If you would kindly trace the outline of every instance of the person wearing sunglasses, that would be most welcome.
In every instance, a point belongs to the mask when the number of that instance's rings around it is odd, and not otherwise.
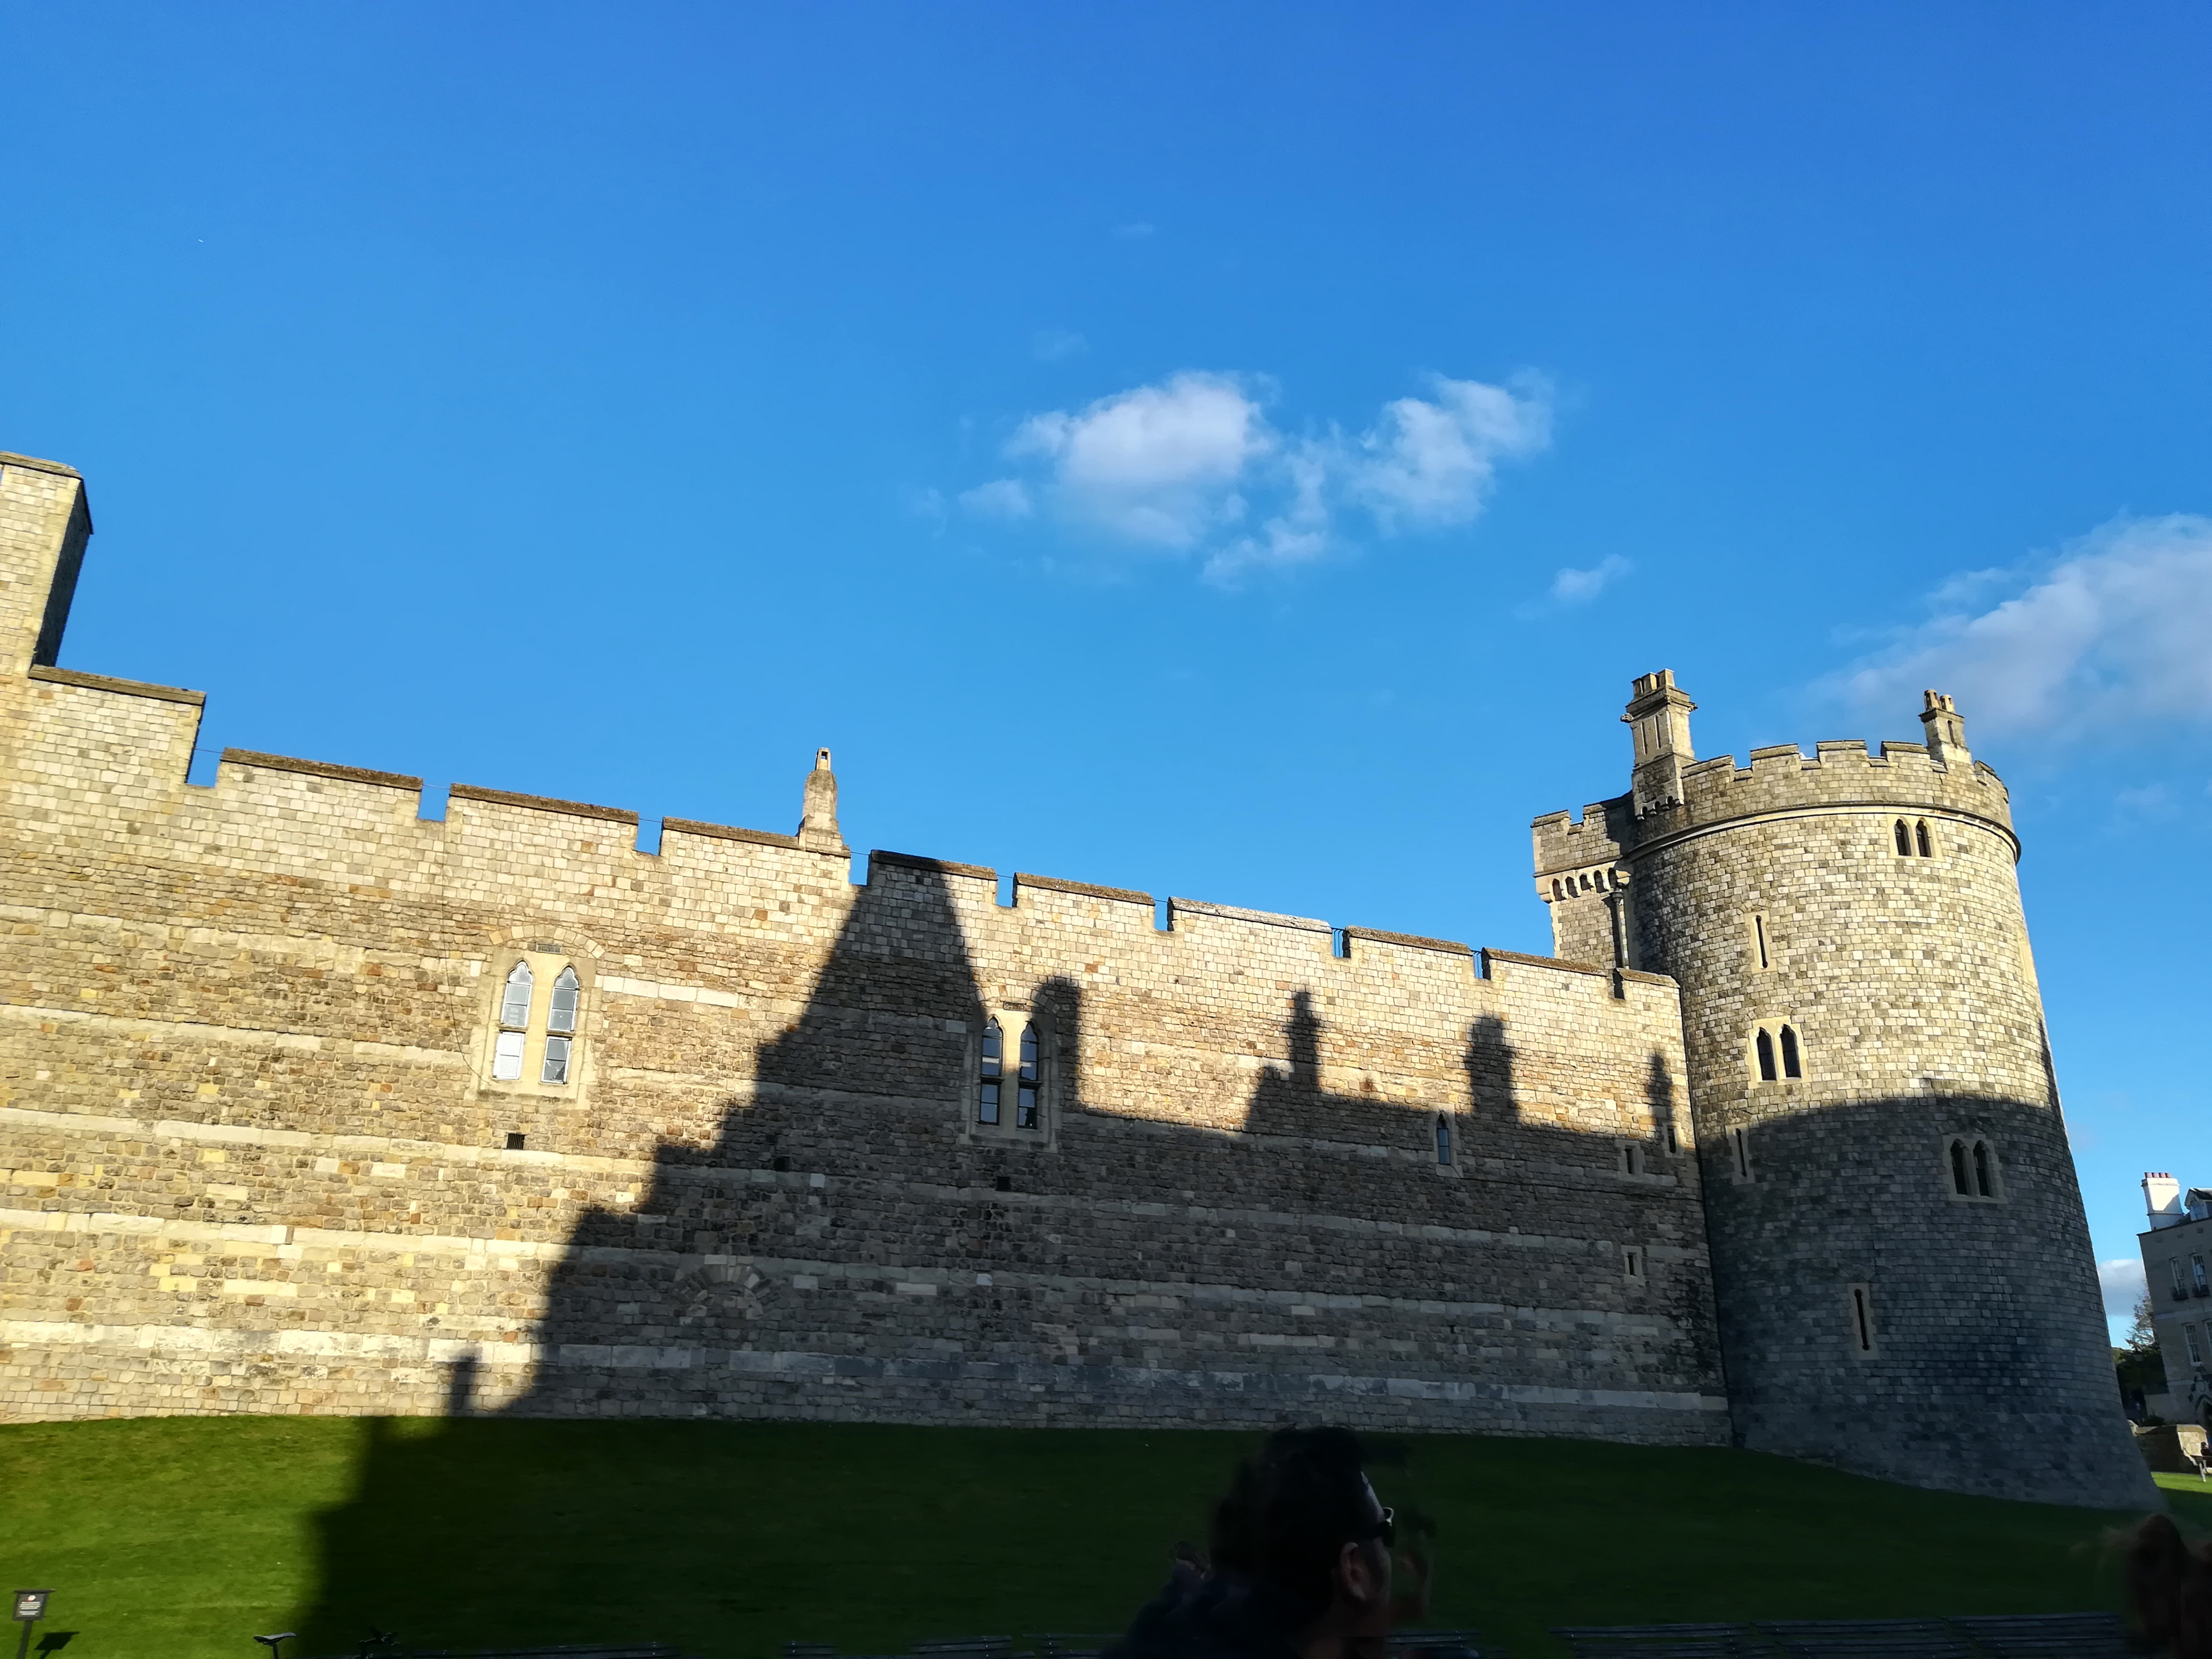
[[[1382,1659],[1391,1614],[1395,1517],[1374,1495],[1358,1437],[1343,1427],[1278,1430],[1242,1466],[1213,1513],[1209,1562],[1182,1564],[1166,1589],[1144,1609],[1103,1659]]]

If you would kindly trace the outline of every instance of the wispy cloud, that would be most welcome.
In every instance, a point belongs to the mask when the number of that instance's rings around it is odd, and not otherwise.
[[[1827,697],[1861,710],[1891,708],[1930,686],[1954,694],[1970,719],[1984,730],[2073,739],[2147,722],[2201,723],[2212,719],[2212,518],[2172,515],[2115,520],[2046,559],[2009,570],[1977,571],[1951,579],[1929,597],[1932,614],[1817,688]]]
[[[1011,520],[1030,517],[1035,508],[1026,487],[1018,479],[996,479],[963,492],[957,497],[963,510],[977,516]]]
[[[1157,227],[1150,222],[1137,221],[1119,224],[1114,227],[1111,234],[1119,240],[1142,240],[1150,238],[1157,234]]]
[[[1562,606],[1577,606],[1595,600],[1608,586],[1633,569],[1632,562],[1620,555],[1609,555],[1591,568],[1563,568],[1557,572],[1548,592],[1553,602]]]
[[[1080,410],[1049,411],[1023,422],[1006,447],[1024,477],[994,481],[961,495],[969,509],[1012,518],[1048,504],[1055,520],[1109,545],[1200,556],[1208,578],[1225,582],[1257,569],[1286,568],[1320,558],[1341,544],[1347,514],[1384,537],[1466,525],[1481,514],[1502,464],[1537,453],[1550,443],[1550,389],[1534,377],[1500,386],[1431,376],[1426,398],[1401,398],[1384,405],[1368,430],[1349,435],[1334,427],[1298,436],[1280,432],[1267,416],[1270,385],[1256,377],[1189,371],[1104,397]],[[1022,512],[1005,511],[1018,490]]]
[[[1376,426],[1353,446],[1353,487],[1374,509],[1387,532],[1401,522],[1422,528],[1468,522],[1482,511],[1499,461],[1531,455],[1549,446],[1552,401],[1547,384],[1530,376],[1514,389],[1437,375],[1430,377],[1432,401],[1407,397],[1385,404]]]
[[[1082,334],[1067,330],[1043,330],[1034,333],[1031,342],[1031,355],[1036,361],[1045,362],[1061,362],[1084,354],[1088,349],[1087,341]]]

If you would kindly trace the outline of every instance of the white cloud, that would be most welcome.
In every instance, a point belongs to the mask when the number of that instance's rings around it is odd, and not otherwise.
[[[1028,478],[993,481],[960,497],[972,511],[1003,511],[1018,489],[1024,510],[1048,504],[1058,520],[1116,544],[1200,556],[1207,578],[1225,583],[1258,568],[1281,568],[1321,558],[1341,544],[1340,516],[1357,511],[1382,536],[1468,524],[1481,513],[1501,463],[1539,452],[1549,442],[1549,391],[1533,378],[1506,387],[1433,376],[1430,398],[1403,398],[1383,406],[1372,429],[1350,439],[1332,426],[1318,435],[1286,436],[1267,420],[1265,383],[1247,377],[1188,371],[1102,398],[1077,411],[1051,410],[1023,422],[1006,447],[1008,457],[1027,466]],[[1608,580],[1626,562],[1610,561],[1596,580]]]
[[[979,516],[1012,520],[1028,518],[1035,510],[1027,489],[1018,479],[997,479],[961,493],[958,501],[964,510]]]
[[[1152,222],[1140,221],[1123,223],[1114,227],[1112,233],[1116,238],[1125,240],[1143,240],[1156,235],[1156,228]]]
[[[1563,568],[1557,572],[1548,592],[1553,602],[1563,606],[1577,605],[1593,601],[1613,581],[1632,571],[1632,562],[1619,555],[1609,555],[1591,568]]]
[[[1825,692],[1858,708],[1890,708],[1929,686],[1954,694],[1974,730],[2075,738],[2148,720],[2201,721],[2212,717],[2212,519],[2179,514],[2158,518],[2114,520],[2033,569],[1976,572],[1951,579],[1930,598],[1936,615],[1822,685]]]
[[[1051,465],[1055,486],[1079,515],[1127,540],[1177,550],[1194,546],[1214,529],[1243,517],[1244,503],[1237,489],[1249,465],[1275,446],[1259,404],[1233,377],[1188,373],[1097,401],[1076,415],[1056,411],[1024,422],[1008,447],[1011,456],[1040,458]]]
[[[2131,1318],[2134,1310],[2146,1291],[2145,1278],[2141,1258],[2130,1257],[2100,1261],[2098,1265],[2099,1279],[2106,1316],[2124,1319]]]
[[[1386,404],[1377,427],[1358,441],[1353,487],[1372,504],[1387,530],[1399,516],[1418,526],[1446,526],[1468,522],[1481,512],[1499,460],[1534,453],[1550,442],[1549,387],[1534,380],[1523,383],[1522,396],[1504,387],[1438,376],[1431,379],[1436,401],[1409,398]]]
[[[1087,342],[1081,333],[1063,330],[1038,331],[1031,338],[1031,354],[1036,361],[1047,362],[1060,362],[1082,354],[1088,349]]]

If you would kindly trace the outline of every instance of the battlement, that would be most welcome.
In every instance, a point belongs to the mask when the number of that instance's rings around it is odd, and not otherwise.
[[[1637,678],[1626,720],[1634,729],[1633,783],[1627,793],[1586,806],[1579,819],[1563,811],[1540,817],[1532,823],[1534,876],[1539,895],[1552,903],[1603,888],[1605,876],[1644,852],[1686,834],[1734,821],[1784,814],[1863,809],[1945,814],[1977,821],[2013,841],[2008,790],[1993,769],[1972,757],[1954,700],[1932,690],[1924,696],[1925,743],[1883,741],[1877,755],[1861,739],[1820,740],[1809,757],[1795,743],[1755,748],[1741,766],[1731,755],[1698,761],[1691,747],[1689,714],[1694,707],[1665,671]]]
[[[1794,743],[1753,749],[1742,766],[1730,755],[1696,763],[1681,769],[1681,799],[1638,820],[1630,844],[1641,848],[1688,830],[1742,817],[1780,812],[1860,807],[1953,813],[1981,820],[2010,835],[2009,793],[1993,769],[1968,757],[1947,763],[1936,758],[1925,744],[1883,741],[1876,755],[1863,739],[1821,740],[1809,757]]]
[[[293,882],[329,880],[356,894],[434,902],[471,901],[539,918],[532,926],[598,935],[669,923],[746,932],[803,889],[812,906],[851,904],[850,854],[775,832],[672,817],[663,821],[658,853],[638,849],[636,811],[467,784],[449,787],[444,818],[423,818],[422,777],[238,748],[222,750],[212,786],[191,786],[184,777],[204,701],[200,693],[43,667],[32,672],[18,728],[22,763],[7,790],[15,817],[99,837],[130,823],[138,854]],[[864,887],[902,882],[930,889],[929,907],[949,908],[971,938],[1016,929],[1004,947],[1045,963],[1039,977],[1115,939],[1115,951],[1194,952],[1210,975],[1273,975],[1291,962],[1332,981],[1445,977],[1476,994],[1498,961],[1573,975],[1608,969],[1474,948],[1465,943],[1179,897],[1027,872],[1012,877],[1011,902],[1000,902],[999,872],[985,866],[884,849],[869,853]],[[1615,802],[1590,807],[1588,827],[1559,824],[1563,845],[1588,836],[1596,861],[1616,856],[1601,828]],[[100,757],[100,787],[88,791],[80,775],[63,785],[61,757]],[[817,765],[808,785],[818,796],[824,771]],[[1671,999],[1671,981],[1641,981]]]

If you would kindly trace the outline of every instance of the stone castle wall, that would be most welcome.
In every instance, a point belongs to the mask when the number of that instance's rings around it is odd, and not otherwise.
[[[20,1419],[128,1413],[507,1410],[1020,1423],[1073,1419],[1231,1423],[1325,1416],[1361,1423],[1715,1443],[1729,1435],[1675,991],[1670,982],[1176,900],[1164,931],[1147,895],[1022,876],[1006,905],[992,871],[878,853],[857,886],[833,828],[796,837],[670,821],[656,855],[636,851],[632,814],[461,787],[427,821],[416,780],[229,750],[211,788],[185,783],[198,697],[27,663],[3,676],[0,974],[0,1408]],[[0,463],[0,509],[21,509],[3,623],[43,614],[34,571],[75,507],[57,472]],[[1040,1035],[1045,1101],[1036,1130],[975,1121],[981,1029],[991,1018]],[[564,966],[580,980],[581,1022],[568,1081],[542,1083],[546,987]],[[524,961],[538,984],[523,1075],[493,1075],[502,982]]]
[[[795,836],[669,819],[655,854],[638,851],[634,813],[457,785],[432,821],[417,779],[233,750],[205,789],[185,782],[200,697],[55,667],[56,591],[90,524],[68,470],[0,456],[0,1413],[37,1418],[184,1412],[631,1413],[959,1422],[1350,1423],[1760,1447],[1924,1485],[2065,1502],[2140,1504],[2151,1493],[2120,1423],[2017,888],[2004,787],[1967,754],[1955,711],[1931,698],[1929,745],[1832,744],[1689,763],[1686,699],[1663,673],[1638,682],[1632,793],[1535,823],[1536,886],[1553,914],[1554,960],[1174,899],[1022,874],[880,852],[854,884],[823,751]],[[1999,1190],[1960,1199],[1943,1161],[1954,1134],[1991,1149]],[[1759,1079],[1751,1034],[1762,1024],[1796,1041],[1804,1076]],[[580,1006],[573,1055],[560,1071],[548,993],[573,973]],[[1002,1038],[1000,1121],[976,1110],[988,1024]],[[1030,1036],[1038,1066],[1036,1121],[1018,1122],[1014,1066]],[[519,963],[535,976],[516,1032],[501,992]],[[1928,856],[1893,849],[1898,814],[1930,830]]]
[[[1741,1443],[1921,1485],[2053,1501],[2127,1505],[2154,1501],[2118,1409],[2087,1231],[2059,1105],[2015,872],[2018,852],[2002,785],[1955,734],[1942,759],[1919,744],[1822,744],[1812,758],[1790,747],[1758,750],[1746,769],[1725,757],[1683,769],[1680,799],[1638,816],[1628,796],[1535,823],[1540,890],[1552,897],[1547,870],[1611,869],[1626,896],[1631,957],[1679,981],[1731,1399]],[[1959,1194],[1947,1150],[1953,1139],[1984,1145],[1994,1161],[1994,1192]],[[1570,937],[1592,902],[1562,885],[1554,930]],[[1764,1079],[1755,1040],[1763,1027],[1777,1044],[1775,1079]],[[1802,1076],[1790,1078],[1778,1044],[1789,1028]],[[1896,850],[1900,817],[1911,851]]]

